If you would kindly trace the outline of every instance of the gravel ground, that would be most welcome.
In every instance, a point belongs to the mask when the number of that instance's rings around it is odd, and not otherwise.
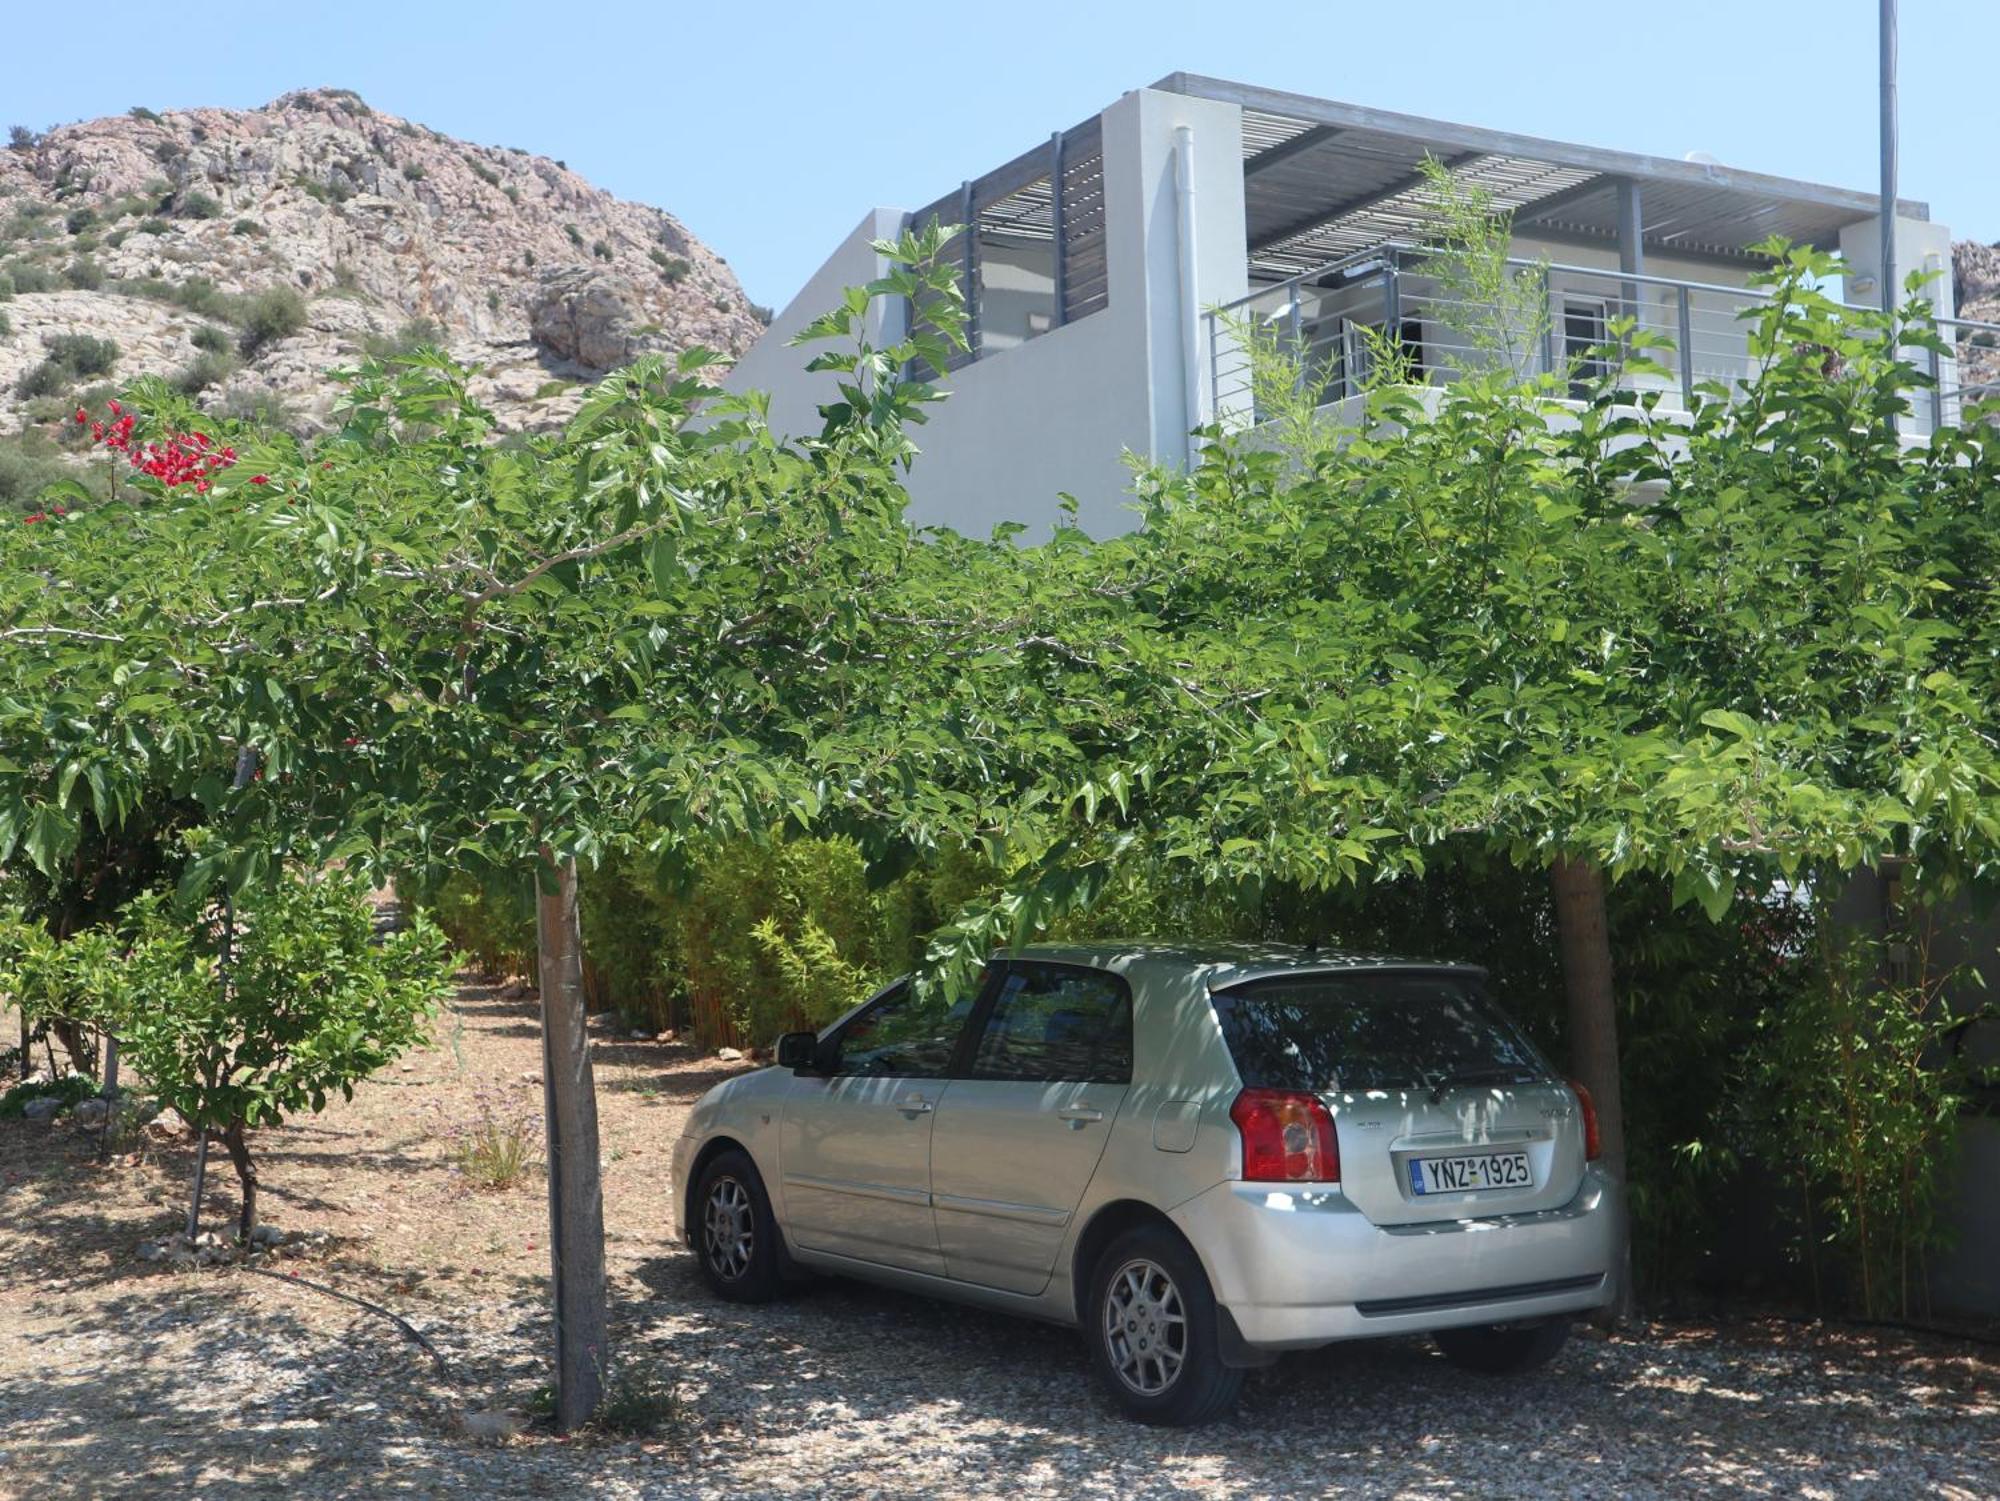
[[[501,1195],[469,1193],[426,1124],[535,1067],[531,1003],[470,990],[447,1046],[298,1131],[266,1133],[274,1219],[329,1232],[333,1246],[275,1266],[403,1310],[445,1356],[445,1373],[385,1320],[281,1280],[232,1269],[178,1271],[137,1261],[137,1240],[171,1223],[184,1154],[92,1172],[80,1141],[47,1127],[0,1121],[0,1497],[305,1498],[427,1496],[758,1497],[1762,1496],[2000,1496],[2000,1388],[1990,1348],[1931,1338],[1761,1320],[1652,1326],[1618,1338],[1579,1337],[1554,1367],[1533,1379],[1486,1381],[1454,1371],[1418,1340],[1334,1347],[1255,1373],[1235,1414],[1200,1431],[1154,1431],[1123,1422],[1096,1389],[1073,1333],[844,1283],[822,1282],[774,1306],[750,1310],[711,1301],[648,1194],[685,1107],[717,1074],[715,1062],[661,1045],[602,1049],[615,1335],[625,1368],[651,1376],[671,1395],[662,1431],[652,1439],[557,1438],[538,1425],[496,1444],[467,1437],[464,1413],[527,1409],[545,1375],[549,1328],[536,1274],[543,1207],[538,1183]]]

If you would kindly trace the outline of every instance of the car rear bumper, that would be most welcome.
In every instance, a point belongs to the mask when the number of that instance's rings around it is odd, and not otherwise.
[[[1227,1181],[1183,1204],[1171,1214],[1201,1256],[1218,1301],[1228,1310],[1245,1345],[1258,1350],[1305,1348],[1337,1340],[1574,1314],[1604,1306],[1614,1299],[1624,1258],[1624,1217],[1618,1193],[1610,1178],[1593,1166],[1575,1198],[1561,1208],[1511,1216],[1377,1227],[1336,1190]]]

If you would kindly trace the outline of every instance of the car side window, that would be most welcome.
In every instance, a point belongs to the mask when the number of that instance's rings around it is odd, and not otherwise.
[[[905,981],[849,1022],[838,1035],[838,1060],[833,1071],[838,1075],[935,1078],[946,1076],[968,1017],[979,994],[979,985],[951,995],[935,986],[921,996]]]
[[[1132,1063],[1132,1005],[1129,987],[1123,978],[1102,970],[1059,964],[1016,963],[1009,966],[981,1034],[970,1071],[973,1078],[1043,1082],[1129,1083]]]

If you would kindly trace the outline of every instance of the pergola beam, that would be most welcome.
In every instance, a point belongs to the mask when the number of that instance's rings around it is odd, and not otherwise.
[[[1424,185],[1426,178],[1420,170],[1410,172],[1379,189],[1325,210],[1319,210],[1251,239],[1249,246],[1250,253],[1256,254],[1352,215],[1365,212]],[[1487,154],[1479,152],[1464,152],[1445,159],[1442,164],[1449,170],[1456,170]]]
[[[1343,133],[1336,127],[1322,125],[1312,127],[1297,135],[1257,154],[1245,162],[1243,173],[1246,180],[1287,160],[1317,148]]]

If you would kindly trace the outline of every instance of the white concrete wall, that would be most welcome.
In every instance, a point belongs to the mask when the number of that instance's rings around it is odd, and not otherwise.
[[[1189,429],[1207,419],[1186,400],[1184,323],[1208,306],[1233,300],[1246,290],[1240,110],[1236,105],[1143,89],[1122,98],[1103,113],[1108,304],[1088,317],[1007,347],[950,373],[943,383],[952,394],[913,435],[922,451],[909,479],[912,521],[983,535],[1003,521],[1024,522],[1037,541],[1060,519],[1063,494],[1076,497],[1078,524],[1095,536],[1131,529],[1127,452],[1184,463]],[[816,406],[829,399],[832,377],[803,374],[809,351],[786,347],[796,329],[838,301],[842,288],[882,274],[868,241],[897,234],[901,215],[879,209],[863,222],[729,375],[727,387],[770,391],[772,425],[785,432],[817,431]],[[1193,131],[1193,174],[1198,210],[1194,307],[1182,308],[1175,174],[1175,129],[1183,124]],[[997,343],[1017,338],[1011,301],[1000,300]],[[1199,401],[1207,392],[1205,344],[1197,348]]]
[[[784,435],[815,435],[823,427],[817,408],[835,398],[835,374],[806,372],[805,364],[831,344],[791,347],[790,338],[814,319],[839,305],[846,287],[862,285],[886,273],[889,267],[871,248],[872,241],[900,236],[903,211],[878,207],[869,213],[730,371],[723,384],[730,392],[761,391],[770,394],[770,425]],[[902,336],[903,308],[884,302],[872,307],[869,314],[870,338],[877,343]]]
[[[1130,529],[1128,452],[1184,462],[1187,430],[1206,419],[1186,404],[1174,156],[1176,126],[1193,130],[1196,201],[1201,215],[1196,236],[1196,309],[1243,295],[1246,265],[1241,165],[1241,111],[1234,105],[1143,89],[1118,100],[1102,116],[1107,249],[1107,307],[1093,314],[953,371],[946,383],[953,394],[916,435],[923,452],[910,478],[913,520],[982,535],[1004,520],[1027,523],[1029,540],[1041,540],[1059,518],[1062,494],[1076,497],[1078,525],[1096,537]]]
[[[1899,305],[1905,297],[1901,285],[1913,271],[1929,275],[1923,294],[1941,320],[1956,317],[1950,227],[1934,222],[1897,217],[1895,230],[1896,300]],[[1849,266],[1848,301],[1880,305],[1880,215],[1843,229],[1839,247]],[[1941,360],[1937,375],[1944,396],[1942,414],[1946,422],[1957,422],[1961,405],[1955,394],[1959,378],[1956,360]],[[1928,391],[1912,396],[1913,414],[1903,420],[1905,432],[1927,434],[1932,426],[1933,398]],[[1865,291],[1857,291],[1852,283],[1863,278],[1877,282]],[[1920,353],[1905,350],[1904,357],[1922,361]]]

